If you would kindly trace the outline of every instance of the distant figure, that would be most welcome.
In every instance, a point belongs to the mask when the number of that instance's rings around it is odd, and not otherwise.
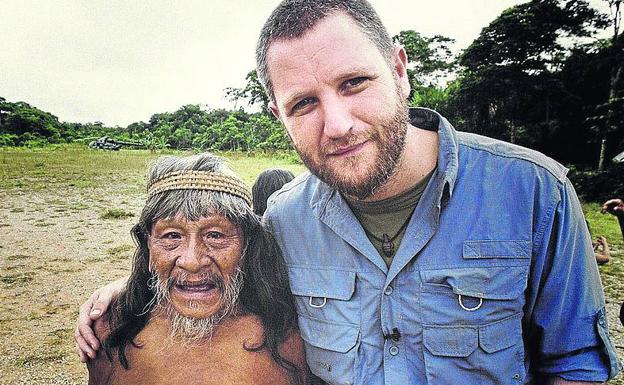
[[[598,265],[602,265],[607,263],[610,259],[610,253],[609,246],[607,240],[604,236],[599,236],[593,244],[593,248]]]
[[[610,199],[604,203],[601,209],[601,213],[609,213],[617,217],[620,227],[623,238],[624,238],[624,201],[621,199]],[[622,324],[624,325],[624,303],[621,304],[620,310],[619,317]]]
[[[262,172],[257,178],[252,188],[253,202],[253,209],[256,214],[262,216],[267,206],[267,201],[270,196],[284,185],[294,179],[294,174],[288,170],[280,169],[270,169]]]
[[[620,227],[623,238],[624,238],[624,201],[621,199],[610,199],[604,203],[601,209],[602,214],[609,213],[617,217]]]
[[[607,240],[604,236],[598,236],[592,243],[594,253],[596,261],[598,265],[602,265],[608,263],[610,259],[610,251],[609,246]],[[590,233],[591,238],[594,239],[592,233],[591,228],[588,221],[586,219],[585,221],[588,229]]]

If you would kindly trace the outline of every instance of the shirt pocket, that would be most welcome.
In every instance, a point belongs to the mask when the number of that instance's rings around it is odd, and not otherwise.
[[[292,294],[294,294],[298,313],[305,316],[326,321],[359,325],[360,317],[360,308],[359,301],[354,295],[356,288],[356,272],[343,270],[330,270],[296,266],[288,266]]]
[[[524,350],[522,342],[522,336],[521,313],[501,320],[481,325],[460,325],[456,326],[440,325],[423,325],[423,336],[425,367],[428,384],[435,385],[441,385],[461,383],[465,384],[486,385],[519,384],[524,383],[525,376],[524,361]]]
[[[300,333],[305,342],[306,358],[308,365],[313,373],[328,384],[353,385],[355,369],[357,365],[360,329],[354,325],[331,322],[300,315],[299,320]]]
[[[430,384],[440,384],[457,383],[458,379],[467,384],[521,384],[526,375],[524,367],[524,345],[522,337],[522,320],[530,261],[530,243],[522,241],[466,241],[463,250],[464,262],[452,266],[420,271],[421,288],[419,305],[423,328],[423,338],[426,373]]]
[[[523,241],[489,241],[464,241],[463,254],[464,262],[438,268],[420,270],[420,309],[423,324],[451,325],[456,324],[477,325],[503,319],[521,312],[525,303],[524,293],[527,287],[530,259],[530,243]]]
[[[292,293],[294,294],[299,318],[299,326],[301,335],[305,342],[306,350],[306,359],[311,370],[314,374],[330,384],[352,384],[354,377],[359,346],[360,326],[360,305],[356,294],[356,271],[322,269],[303,266],[289,266],[289,276]]]

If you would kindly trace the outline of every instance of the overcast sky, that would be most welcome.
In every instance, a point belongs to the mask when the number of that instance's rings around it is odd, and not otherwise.
[[[263,23],[279,0],[256,0],[248,1],[226,0],[137,1],[117,0],[0,0],[0,95],[11,102],[23,101],[56,115],[61,121],[82,122],[102,121],[107,125],[125,126],[136,121],[146,121],[154,113],[177,110],[183,104],[201,104],[213,108],[234,106],[224,98],[224,87],[242,87],[245,75],[254,67],[254,49],[258,33]],[[519,0],[370,0],[392,36],[403,30],[412,29],[429,36],[440,34],[456,39],[456,49],[464,49],[478,36],[479,32],[506,8],[524,2]],[[590,0],[594,4],[604,9],[604,0]]]

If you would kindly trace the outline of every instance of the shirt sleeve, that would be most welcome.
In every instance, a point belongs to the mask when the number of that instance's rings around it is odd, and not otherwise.
[[[580,204],[570,181],[566,179],[559,187],[554,200],[544,209],[535,234],[534,257],[527,295],[527,311],[525,315],[525,324],[528,347],[532,356],[532,372],[545,377],[557,376],[570,381],[605,381],[615,376],[621,369],[614,347],[609,338],[603,291],[590,237]]]

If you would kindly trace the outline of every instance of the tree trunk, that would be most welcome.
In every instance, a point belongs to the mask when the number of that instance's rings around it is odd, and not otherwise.
[[[602,141],[601,142],[601,146],[599,159],[598,168],[599,171],[603,171],[604,169],[604,165],[606,149],[606,145],[607,141],[606,138],[603,137]]]
[[[618,44],[621,11],[620,7],[623,0],[607,0],[612,11],[614,32],[612,39],[612,44],[611,48],[613,57],[612,58],[613,66],[611,70],[609,94],[608,101],[609,105],[607,113],[606,125],[601,145],[598,167],[599,172],[604,170],[607,142],[606,138],[609,133],[617,130],[617,123],[615,117],[614,102],[618,95],[618,86],[622,78],[624,70],[624,64],[619,60],[620,54],[619,50],[621,49]]]
[[[615,132],[617,129],[617,124],[616,113],[614,109],[614,102],[618,95],[618,85],[624,73],[624,64],[622,63],[616,66],[614,61],[614,67],[611,72],[609,99],[610,104],[607,112],[606,129],[602,140],[598,168],[599,171],[604,170],[604,160],[606,149],[606,143],[607,141],[606,136],[611,132]]]
[[[515,144],[516,142],[516,130],[515,125],[513,120],[510,120],[509,123],[509,129],[510,143]]]

